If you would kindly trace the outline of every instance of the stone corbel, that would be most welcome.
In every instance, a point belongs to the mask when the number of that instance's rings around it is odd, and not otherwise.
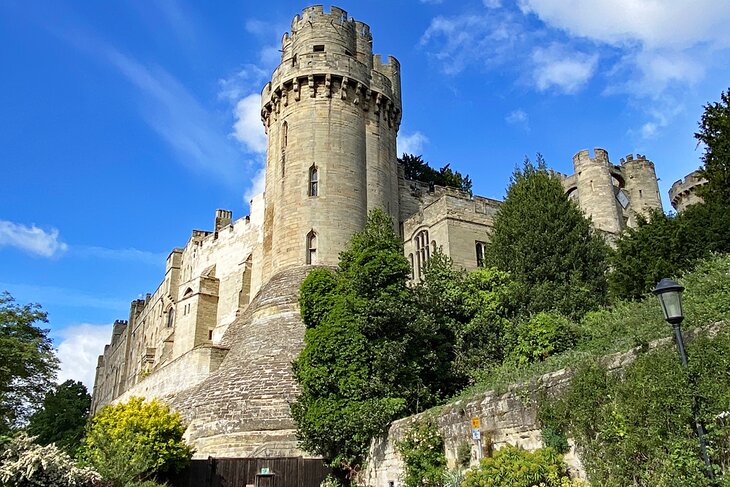
[[[295,78],[293,81],[293,88],[295,102],[300,100],[300,88],[299,84],[298,79]]]
[[[346,100],[347,98],[347,86],[349,81],[347,77],[343,77],[340,88],[340,96],[342,100]]]
[[[372,91],[368,88],[364,90],[364,101],[362,105],[363,110],[365,111],[369,111],[370,107],[371,97]]]
[[[362,87],[361,83],[357,82],[355,89],[355,96],[353,100],[353,104],[358,105],[360,102],[360,95]]]
[[[381,106],[383,99],[382,93],[377,93],[376,99],[375,101],[374,112],[376,115],[381,113]]]
[[[287,87],[282,86],[282,102],[285,107],[288,106],[288,90],[285,88]]]
[[[314,76],[309,74],[308,79],[309,93],[311,98],[313,98],[316,96],[316,92],[314,80]]]
[[[330,74],[326,74],[325,81],[325,96],[329,98],[330,96],[331,98],[331,76]]]

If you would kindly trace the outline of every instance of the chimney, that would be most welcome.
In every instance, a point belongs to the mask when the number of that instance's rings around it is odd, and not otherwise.
[[[215,217],[214,231],[216,234],[223,228],[231,224],[232,222],[232,211],[221,209],[217,209]]]

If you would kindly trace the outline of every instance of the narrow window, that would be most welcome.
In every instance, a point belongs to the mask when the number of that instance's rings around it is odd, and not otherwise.
[[[423,230],[416,235],[416,248],[417,266],[418,276],[421,277],[423,268],[429,259],[430,257],[429,235],[427,230]]]
[[[414,257],[412,253],[408,255],[410,256],[409,257],[411,272],[411,278],[412,280],[415,279]]]
[[[308,194],[310,197],[314,197],[318,196],[318,171],[317,167],[313,165],[309,170],[309,187]]]
[[[476,251],[476,256],[477,266],[480,267],[484,267],[485,265],[485,261],[484,257],[485,253],[485,244],[484,242],[476,241],[475,245]]]
[[[288,124],[286,121],[282,124],[281,135],[281,148],[283,152],[286,149],[288,141]]]
[[[208,333],[208,340],[212,340],[213,338],[213,330],[209,330]]]
[[[317,237],[316,233],[312,230],[307,236],[306,241],[307,245],[306,254],[306,264],[313,265],[317,263],[316,255],[317,249]]]
[[[314,45],[313,48],[313,52],[324,52],[325,50],[325,46],[323,45]]]
[[[167,313],[167,326],[168,328],[172,328],[174,323],[174,308],[170,307]]]

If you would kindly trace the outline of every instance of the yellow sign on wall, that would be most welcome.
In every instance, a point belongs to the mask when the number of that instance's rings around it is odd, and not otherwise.
[[[472,417],[474,418],[471,418],[471,422],[472,428],[476,429],[480,428],[480,418],[476,417]]]

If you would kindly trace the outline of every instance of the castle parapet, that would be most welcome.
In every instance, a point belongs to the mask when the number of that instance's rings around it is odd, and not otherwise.
[[[708,182],[703,178],[698,170],[690,173],[682,179],[676,181],[672,185],[669,191],[670,200],[672,205],[677,212],[682,212],[689,206],[703,201],[701,197],[697,195],[697,189]]]

